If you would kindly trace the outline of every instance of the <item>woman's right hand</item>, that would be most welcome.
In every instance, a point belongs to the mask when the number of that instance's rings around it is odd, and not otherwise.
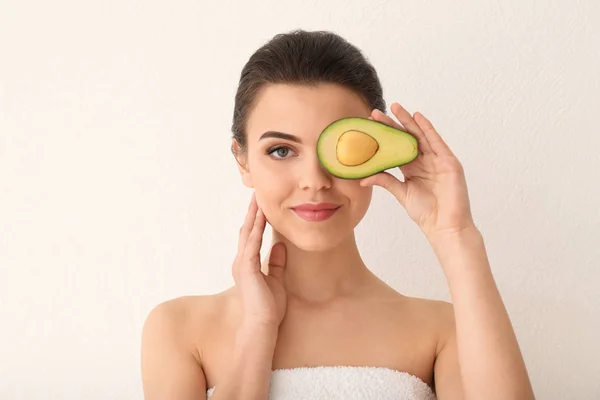
[[[266,219],[263,213],[259,208],[253,193],[244,223],[240,231],[237,256],[234,261],[232,270],[234,280],[240,292],[243,309],[243,326],[258,327],[278,328],[285,314],[287,299],[283,279],[286,262],[286,249],[284,243],[276,243],[270,251],[268,274],[264,274],[261,270],[260,252],[264,230],[266,225]]]

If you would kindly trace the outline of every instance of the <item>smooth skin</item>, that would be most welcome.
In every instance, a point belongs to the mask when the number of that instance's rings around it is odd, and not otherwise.
[[[211,399],[267,399],[271,373],[275,369],[317,366],[377,366],[410,373],[431,386],[439,399],[534,399],[534,395],[511,323],[492,275],[482,236],[472,220],[463,167],[433,126],[420,112],[412,115],[396,102],[390,108],[397,121],[377,110],[371,111],[357,95],[336,85],[324,84],[314,87],[272,85],[262,92],[248,121],[248,152],[238,157],[242,182],[254,192],[239,237],[239,244],[231,271],[236,285],[216,295],[188,296],[166,301],[152,310],[145,322],[142,339],[142,376],[146,400],[170,399],[177,400],[205,398],[206,389],[216,387]],[[387,285],[366,267],[355,244],[354,229],[368,210],[374,185],[387,189],[421,230],[432,247],[448,281],[452,303],[404,296]],[[361,180],[342,180],[329,175],[319,164],[314,147],[319,134],[330,122],[349,115],[370,118],[412,133],[419,141],[420,154],[412,163],[401,167],[404,183],[386,172]],[[317,223],[302,220],[290,209],[296,204],[324,201],[342,205],[335,216]],[[266,222],[273,227],[272,248],[261,266],[260,252]],[[294,137],[260,138],[267,131],[284,132]]]

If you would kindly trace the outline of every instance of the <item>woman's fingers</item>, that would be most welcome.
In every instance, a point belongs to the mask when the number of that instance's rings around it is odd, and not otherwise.
[[[260,251],[262,244],[264,231],[266,224],[266,219],[262,210],[258,208],[252,229],[248,237],[242,258],[242,263],[252,269],[260,270]]]
[[[433,126],[431,122],[421,113],[417,111],[414,118],[415,122],[419,125],[423,134],[430,146],[433,152],[438,155],[454,155],[449,147],[446,143],[441,136]]]
[[[283,278],[285,270],[286,264],[287,253],[285,243],[279,242],[272,247],[271,252],[269,258],[268,267],[268,274],[276,279],[283,285]]]
[[[373,186],[373,185],[382,187],[392,193],[401,204],[404,205],[407,193],[407,187],[405,182],[402,182],[390,173],[384,171],[360,180],[359,184],[366,187],[369,186]]]
[[[404,131],[407,131],[401,124],[394,120],[390,117],[382,112],[382,111],[378,109],[374,109],[372,112],[370,119],[374,119],[375,121],[383,123]]]
[[[256,201],[255,194],[253,193],[247,212],[244,222],[239,232],[238,247],[238,255],[243,254],[246,244],[247,240],[249,236],[256,218],[256,215],[258,208]]]
[[[419,144],[419,149],[421,153],[425,154],[433,152],[432,148],[426,136],[423,132],[419,125],[413,118],[410,113],[406,110],[398,103],[394,102],[391,106],[391,111],[398,119],[402,125],[406,127],[405,131],[411,134],[416,137]]]

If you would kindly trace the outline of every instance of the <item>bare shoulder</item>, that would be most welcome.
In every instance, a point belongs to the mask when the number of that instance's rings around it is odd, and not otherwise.
[[[392,311],[395,315],[400,316],[403,326],[408,321],[416,327],[421,327],[421,333],[425,335],[438,343],[438,352],[450,336],[455,333],[454,310],[453,304],[447,301],[404,295],[385,283],[383,283],[377,289],[378,298],[383,298],[388,304],[393,304]]]
[[[231,294],[232,288],[219,293],[210,295],[197,295],[183,296],[167,300],[155,306],[149,313],[144,324],[143,335],[156,333],[159,331],[173,339],[181,346],[195,351],[199,340],[216,325],[220,324],[226,315],[231,303]]]
[[[428,316],[436,319],[443,323],[447,323],[452,321],[454,317],[454,311],[453,304],[449,302],[442,300],[431,299],[412,297],[408,297],[409,301],[413,303],[415,307],[417,307]]]
[[[420,316],[434,332],[437,337],[437,345],[436,354],[440,351],[448,340],[455,334],[455,327],[454,308],[452,303],[443,300],[429,299],[414,297],[407,297],[406,299],[414,313]]]
[[[225,291],[214,295],[186,296],[176,298],[165,301],[155,306],[149,313],[145,320],[142,332],[141,361],[143,386],[146,399],[175,398],[196,398],[206,391],[206,380],[203,368],[201,345],[202,340],[211,330],[211,325],[224,319],[221,313],[228,303],[229,293]]]

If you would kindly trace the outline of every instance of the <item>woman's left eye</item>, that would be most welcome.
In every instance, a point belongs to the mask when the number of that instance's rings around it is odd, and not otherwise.
[[[293,151],[289,148],[284,146],[278,146],[280,147],[275,147],[269,150],[268,153],[270,155],[277,159],[287,158],[287,156]]]

